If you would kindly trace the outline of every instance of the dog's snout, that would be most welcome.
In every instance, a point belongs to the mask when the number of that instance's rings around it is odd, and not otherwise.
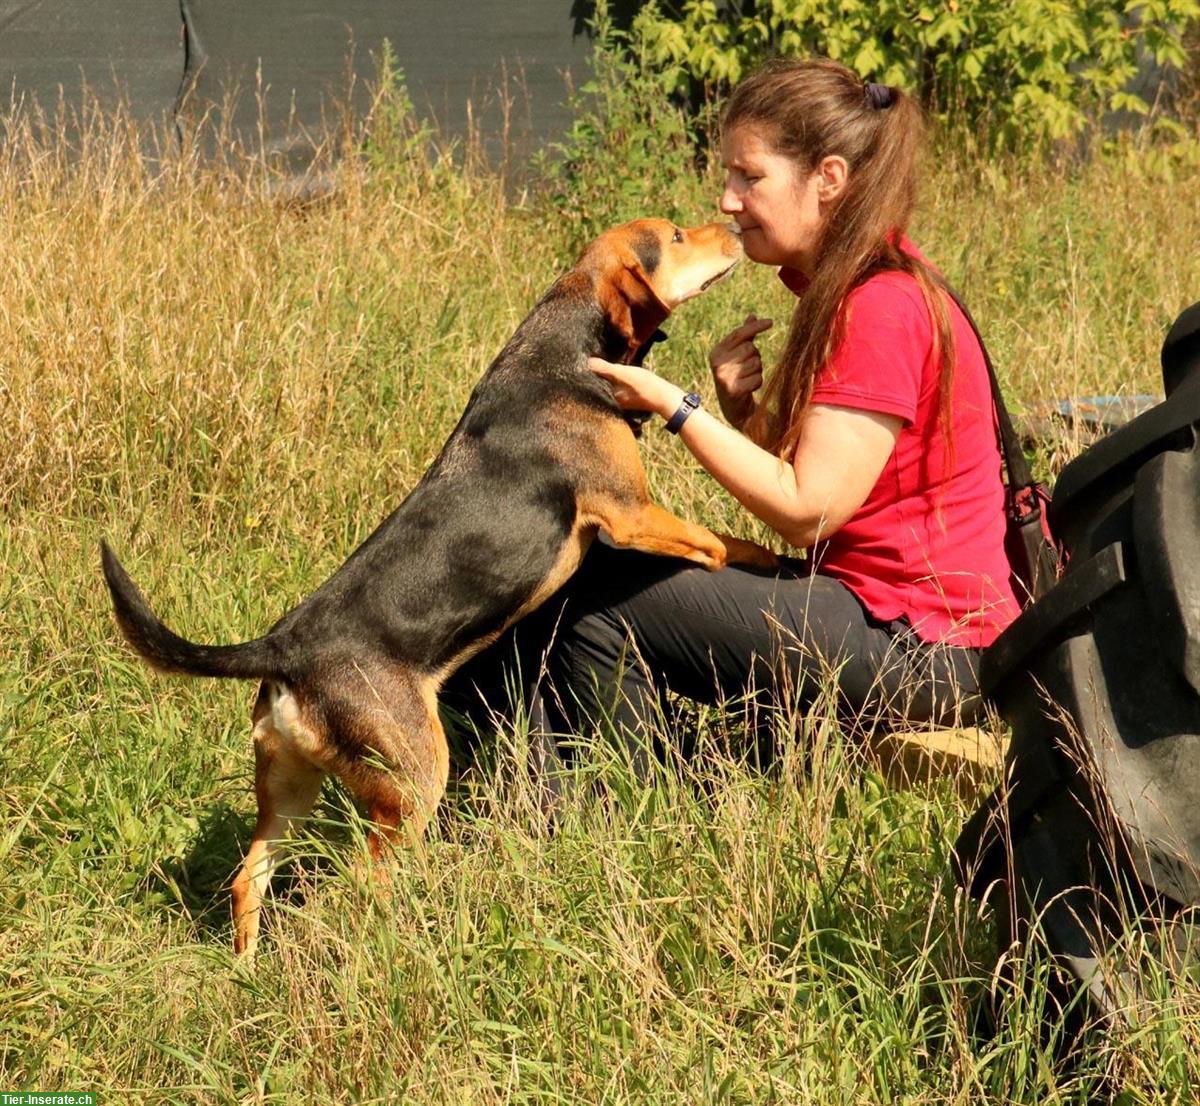
[[[740,226],[734,222],[719,224],[725,233],[726,252],[740,259],[743,254],[742,232]]]

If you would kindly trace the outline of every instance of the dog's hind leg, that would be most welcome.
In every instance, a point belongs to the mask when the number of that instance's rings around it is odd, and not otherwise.
[[[250,958],[254,954],[259,928],[262,902],[274,871],[281,842],[294,821],[308,815],[316,801],[324,773],[298,754],[276,728],[271,714],[256,720],[254,733],[256,765],[255,789],[258,807],[257,823],[244,862],[233,883],[232,904],[235,952]]]
[[[366,682],[362,692],[351,699],[343,698],[330,712],[342,734],[363,750],[350,767],[338,774],[364,808],[371,823],[367,843],[373,862],[382,862],[392,844],[412,844],[422,835],[444,793],[449,775],[449,750],[437,710],[436,681],[428,677],[397,673],[394,669],[357,665],[358,675]],[[386,871],[380,870],[379,877],[386,879]]]

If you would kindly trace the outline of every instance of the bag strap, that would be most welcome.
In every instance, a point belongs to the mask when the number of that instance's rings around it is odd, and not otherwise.
[[[992,361],[981,333],[968,308],[953,287],[943,279],[939,279],[941,286],[959,308],[977,338],[989,376],[992,394],[997,417],[998,435],[1010,487],[1015,494],[1017,489],[1034,486],[1035,482],[1018,435],[1015,430],[1004,402]]]

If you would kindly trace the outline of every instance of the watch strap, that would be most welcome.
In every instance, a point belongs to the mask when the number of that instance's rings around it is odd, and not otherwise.
[[[676,435],[680,430],[691,413],[700,407],[702,402],[700,395],[694,392],[690,392],[684,395],[678,408],[666,423],[666,430]]]

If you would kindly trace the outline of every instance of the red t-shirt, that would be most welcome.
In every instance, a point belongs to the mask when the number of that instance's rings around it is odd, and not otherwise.
[[[921,640],[974,647],[988,646],[1019,612],[1004,548],[1005,518],[1001,464],[989,378],[978,340],[956,303],[949,303],[955,350],[949,451],[940,417],[939,372],[933,357],[933,323],[917,282],[906,273],[890,271],[873,275],[847,297],[844,340],[815,379],[812,402],[896,415],[904,421],[895,447],[867,500],[841,529],[810,551],[815,570],[844,582],[875,617],[885,621],[906,617]],[[798,272],[782,269],[779,276],[792,291],[801,292],[806,281]],[[900,247],[914,256],[921,256],[906,238]]]

